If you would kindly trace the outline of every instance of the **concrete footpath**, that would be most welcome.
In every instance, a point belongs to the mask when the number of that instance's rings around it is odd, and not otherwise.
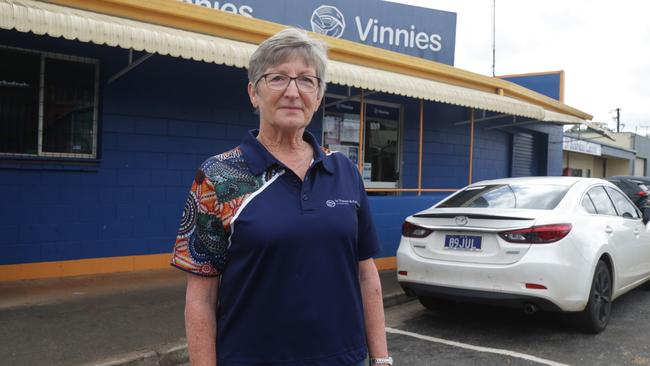
[[[10,366],[54,366],[61,365],[144,366],[154,365],[167,366],[186,365],[188,361],[183,319],[185,276],[181,271],[171,269],[56,279],[4,282],[0,282],[0,364]],[[402,291],[397,282],[395,270],[380,271],[385,307],[396,305],[410,300]]]

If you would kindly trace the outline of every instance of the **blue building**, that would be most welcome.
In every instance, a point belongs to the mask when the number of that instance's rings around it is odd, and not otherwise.
[[[183,205],[197,166],[208,157],[236,146],[246,131],[258,126],[258,119],[248,101],[245,68],[255,45],[285,26],[245,15],[257,14],[239,5],[239,15],[178,1],[57,0],[46,3],[28,0],[0,0],[0,221],[0,280],[54,277],[167,267]],[[331,48],[327,95],[309,129],[332,149],[346,153],[362,170],[383,247],[378,267],[393,268],[403,217],[432,204],[472,181],[509,176],[562,175],[562,124],[583,122],[592,117],[554,99],[508,81],[474,74],[433,60],[332,37],[325,37]]]

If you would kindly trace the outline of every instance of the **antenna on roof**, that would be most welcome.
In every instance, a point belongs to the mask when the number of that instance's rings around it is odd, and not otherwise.
[[[492,76],[495,77],[495,58],[496,50],[495,52],[496,46],[496,29],[495,31],[496,25],[495,26],[496,22],[495,16],[496,12],[496,0],[493,0],[492,19]]]

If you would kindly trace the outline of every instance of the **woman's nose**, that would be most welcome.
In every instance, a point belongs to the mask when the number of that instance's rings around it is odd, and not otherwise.
[[[291,79],[287,87],[284,92],[284,95],[290,97],[299,97],[300,95],[296,79]]]

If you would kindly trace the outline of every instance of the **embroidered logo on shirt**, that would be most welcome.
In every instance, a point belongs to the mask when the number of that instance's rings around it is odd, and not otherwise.
[[[360,207],[359,203],[355,200],[336,199],[334,200],[328,200],[325,202],[327,207],[333,208],[337,206],[342,206],[353,205],[356,207]]]

